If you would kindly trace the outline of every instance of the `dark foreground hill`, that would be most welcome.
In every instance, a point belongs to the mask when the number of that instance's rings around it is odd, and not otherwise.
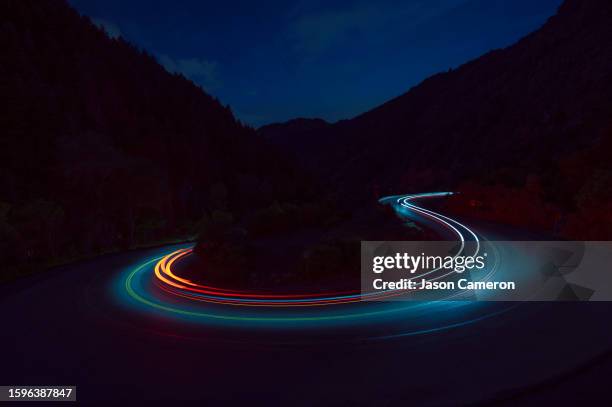
[[[266,139],[286,150],[295,151],[299,151],[301,145],[308,146],[311,141],[307,138],[312,134],[317,133],[326,129],[332,125],[323,119],[313,118],[296,118],[283,123],[274,123],[260,127],[257,131]]]
[[[0,5],[0,250],[3,266],[34,264],[148,242],[194,232],[200,220],[215,213],[224,219],[238,216],[250,210],[269,205],[276,200],[292,200],[308,189],[290,165],[251,129],[240,124],[229,109],[182,76],[168,74],[153,57],[120,39],[112,39],[61,0],[3,0]]]
[[[301,139],[292,144],[304,164],[328,178],[336,189],[366,196],[374,191],[381,194],[436,189],[468,189],[479,197],[473,207],[487,208],[489,218],[530,223],[530,219],[541,220],[544,227],[564,230],[574,237],[612,237],[612,219],[609,203],[612,193],[612,16],[612,2],[605,0],[567,0],[543,27],[508,48],[493,51],[454,70],[432,76],[399,97],[355,118],[300,134]]]

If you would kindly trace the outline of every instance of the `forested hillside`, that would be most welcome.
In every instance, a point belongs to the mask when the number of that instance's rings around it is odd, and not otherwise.
[[[183,76],[170,74],[151,56],[120,38],[112,39],[86,17],[80,15],[62,0],[5,0],[0,3],[0,214],[0,252],[4,268],[44,263],[196,233],[200,222],[213,217],[236,218],[251,210],[267,206],[278,200],[292,200],[308,194],[308,187],[288,162],[251,129],[236,120],[230,109]]]

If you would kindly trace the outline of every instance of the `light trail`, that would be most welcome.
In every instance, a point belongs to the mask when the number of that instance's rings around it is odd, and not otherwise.
[[[432,301],[381,301],[408,294],[405,290],[389,290],[363,294],[358,290],[286,293],[232,289],[205,284],[180,276],[176,269],[177,265],[193,254],[193,247],[185,247],[152,259],[131,270],[122,283],[124,293],[133,300],[149,309],[155,309],[186,318],[212,322],[244,324],[253,323],[259,326],[273,326],[271,324],[326,324],[370,324],[388,320],[395,320],[403,326],[410,320],[421,321],[419,326],[410,331],[402,330],[401,334],[410,334],[428,333],[459,326],[486,318],[485,314],[468,315],[483,306],[462,300],[462,292]],[[468,241],[476,244],[476,254],[480,249],[480,239],[476,233],[456,220],[417,205],[417,200],[447,196],[451,193],[430,193],[382,198],[380,202],[385,204],[392,203],[400,216],[408,217],[405,211],[412,215],[435,222],[455,235],[460,246],[454,257],[458,256],[466,249]],[[433,322],[459,315],[463,322],[454,322],[424,329],[424,317]],[[441,268],[414,277],[432,276],[427,281],[432,281],[447,277],[457,272],[445,270],[440,276],[431,273],[441,273]],[[484,278],[489,278],[497,268],[497,260],[491,272]]]
[[[218,304],[257,307],[299,307],[332,305],[358,302],[364,300],[382,300],[405,294],[403,290],[387,290],[371,293],[362,293],[358,290],[351,290],[335,292],[313,293],[282,294],[267,292],[256,292],[245,290],[230,289],[200,284],[177,275],[173,270],[173,266],[180,260],[193,254],[193,248],[188,248],[175,251],[161,258],[155,265],[154,272],[156,285],[165,292],[185,299]],[[465,248],[466,239],[461,230],[466,231],[476,242],[476,254],[480,248],[478,235],[464,225],[455,220],[430,210],[418,206],[410,202],[421,199],[448,196],[452,193],[443,192],[409,195],[398,198],[397,203],[413,212],[438,223],[450,230],[458,237],[461,246],[455,256],[459,256]],[[456,271],[451,271],[426,280],[435,281],[453,275]],[[408,279],[422,278],[440,271],[441,267]],[[380,199],[380,203],[385,203],[394,197]]]
[[[418,213],[447,227],[455,233],[459,239],[461,246],[454,258],[459,257],[465,248],[466,240],[465,236],[454,226],[449,221],[453,223],[461,229],[462,229],[472,236],[476,246],[473,256],[476,256],[480,250],[480,241],[476,233],[461,223],[455,220],[433,211],[413,205],[408,201],[429,198],[433,198],[451,196],[453,192],[440,192],[438,193],[426,193],[410,195],[399,198],[397,201],[400,205],[416,213]],[[429,279],[428,281],[436,281],[454,275],[454,270],[437,277]],[[440,268],[407,279],[411,280],[429,275],[440,270]]]

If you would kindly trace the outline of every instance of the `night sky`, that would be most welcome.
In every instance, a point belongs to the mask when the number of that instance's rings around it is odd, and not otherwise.
[[[130,0],[68,0],[82,13],[90,16],[113,36],[120,35],[151,53],[170,71],[179,71],[231,107],[239,119],[254,126],[301,117],[319,117],[333,121],[352,117],[404,92],[430,75],[459,65],[492,49],[506,46],[542,25],[556,10],[562,0],[422,0],[365,2],[361,1],[272,1]]]

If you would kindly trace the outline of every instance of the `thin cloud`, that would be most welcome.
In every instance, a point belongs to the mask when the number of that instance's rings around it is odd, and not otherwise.
[[[180,73],[208,90],[212,90],[220,88],[222,84],[219,77],[218,68],[218,64],[214,61],[210,61],[203,59],[193,58],[174,59],[164,54],[159,56],[159,61],[166,70],[172,73]]]
[[[122,33],[120,29],[116,24],[106,20],[97,18],[91,19],[94,24],[105,31],[109,37],[115,39],[122,36]]]
[[[387,30],[391,27],[408,26],[415,26],[458,6],[467,0],[444,0],[434,6],[426,1],[420,0],[411,2],[386,4],[382,2],[376,3],[360,3],[344,9],[329,9],[316,12],[307,13],[296,11],[294,18],[290,25],[288,35],[296,52],[307,58],[315,56],[331,48],[338,46],[355,34],[367,34],[383,28]]]
[[[372,6],[366,5],[344,10],[328,11],[299,17],[293,24],[291,34],[295,42],[296,49],[310,54],[321,52],[339,43],[349,35],[351,31],[367,29],[373,25],[376,11]]]

